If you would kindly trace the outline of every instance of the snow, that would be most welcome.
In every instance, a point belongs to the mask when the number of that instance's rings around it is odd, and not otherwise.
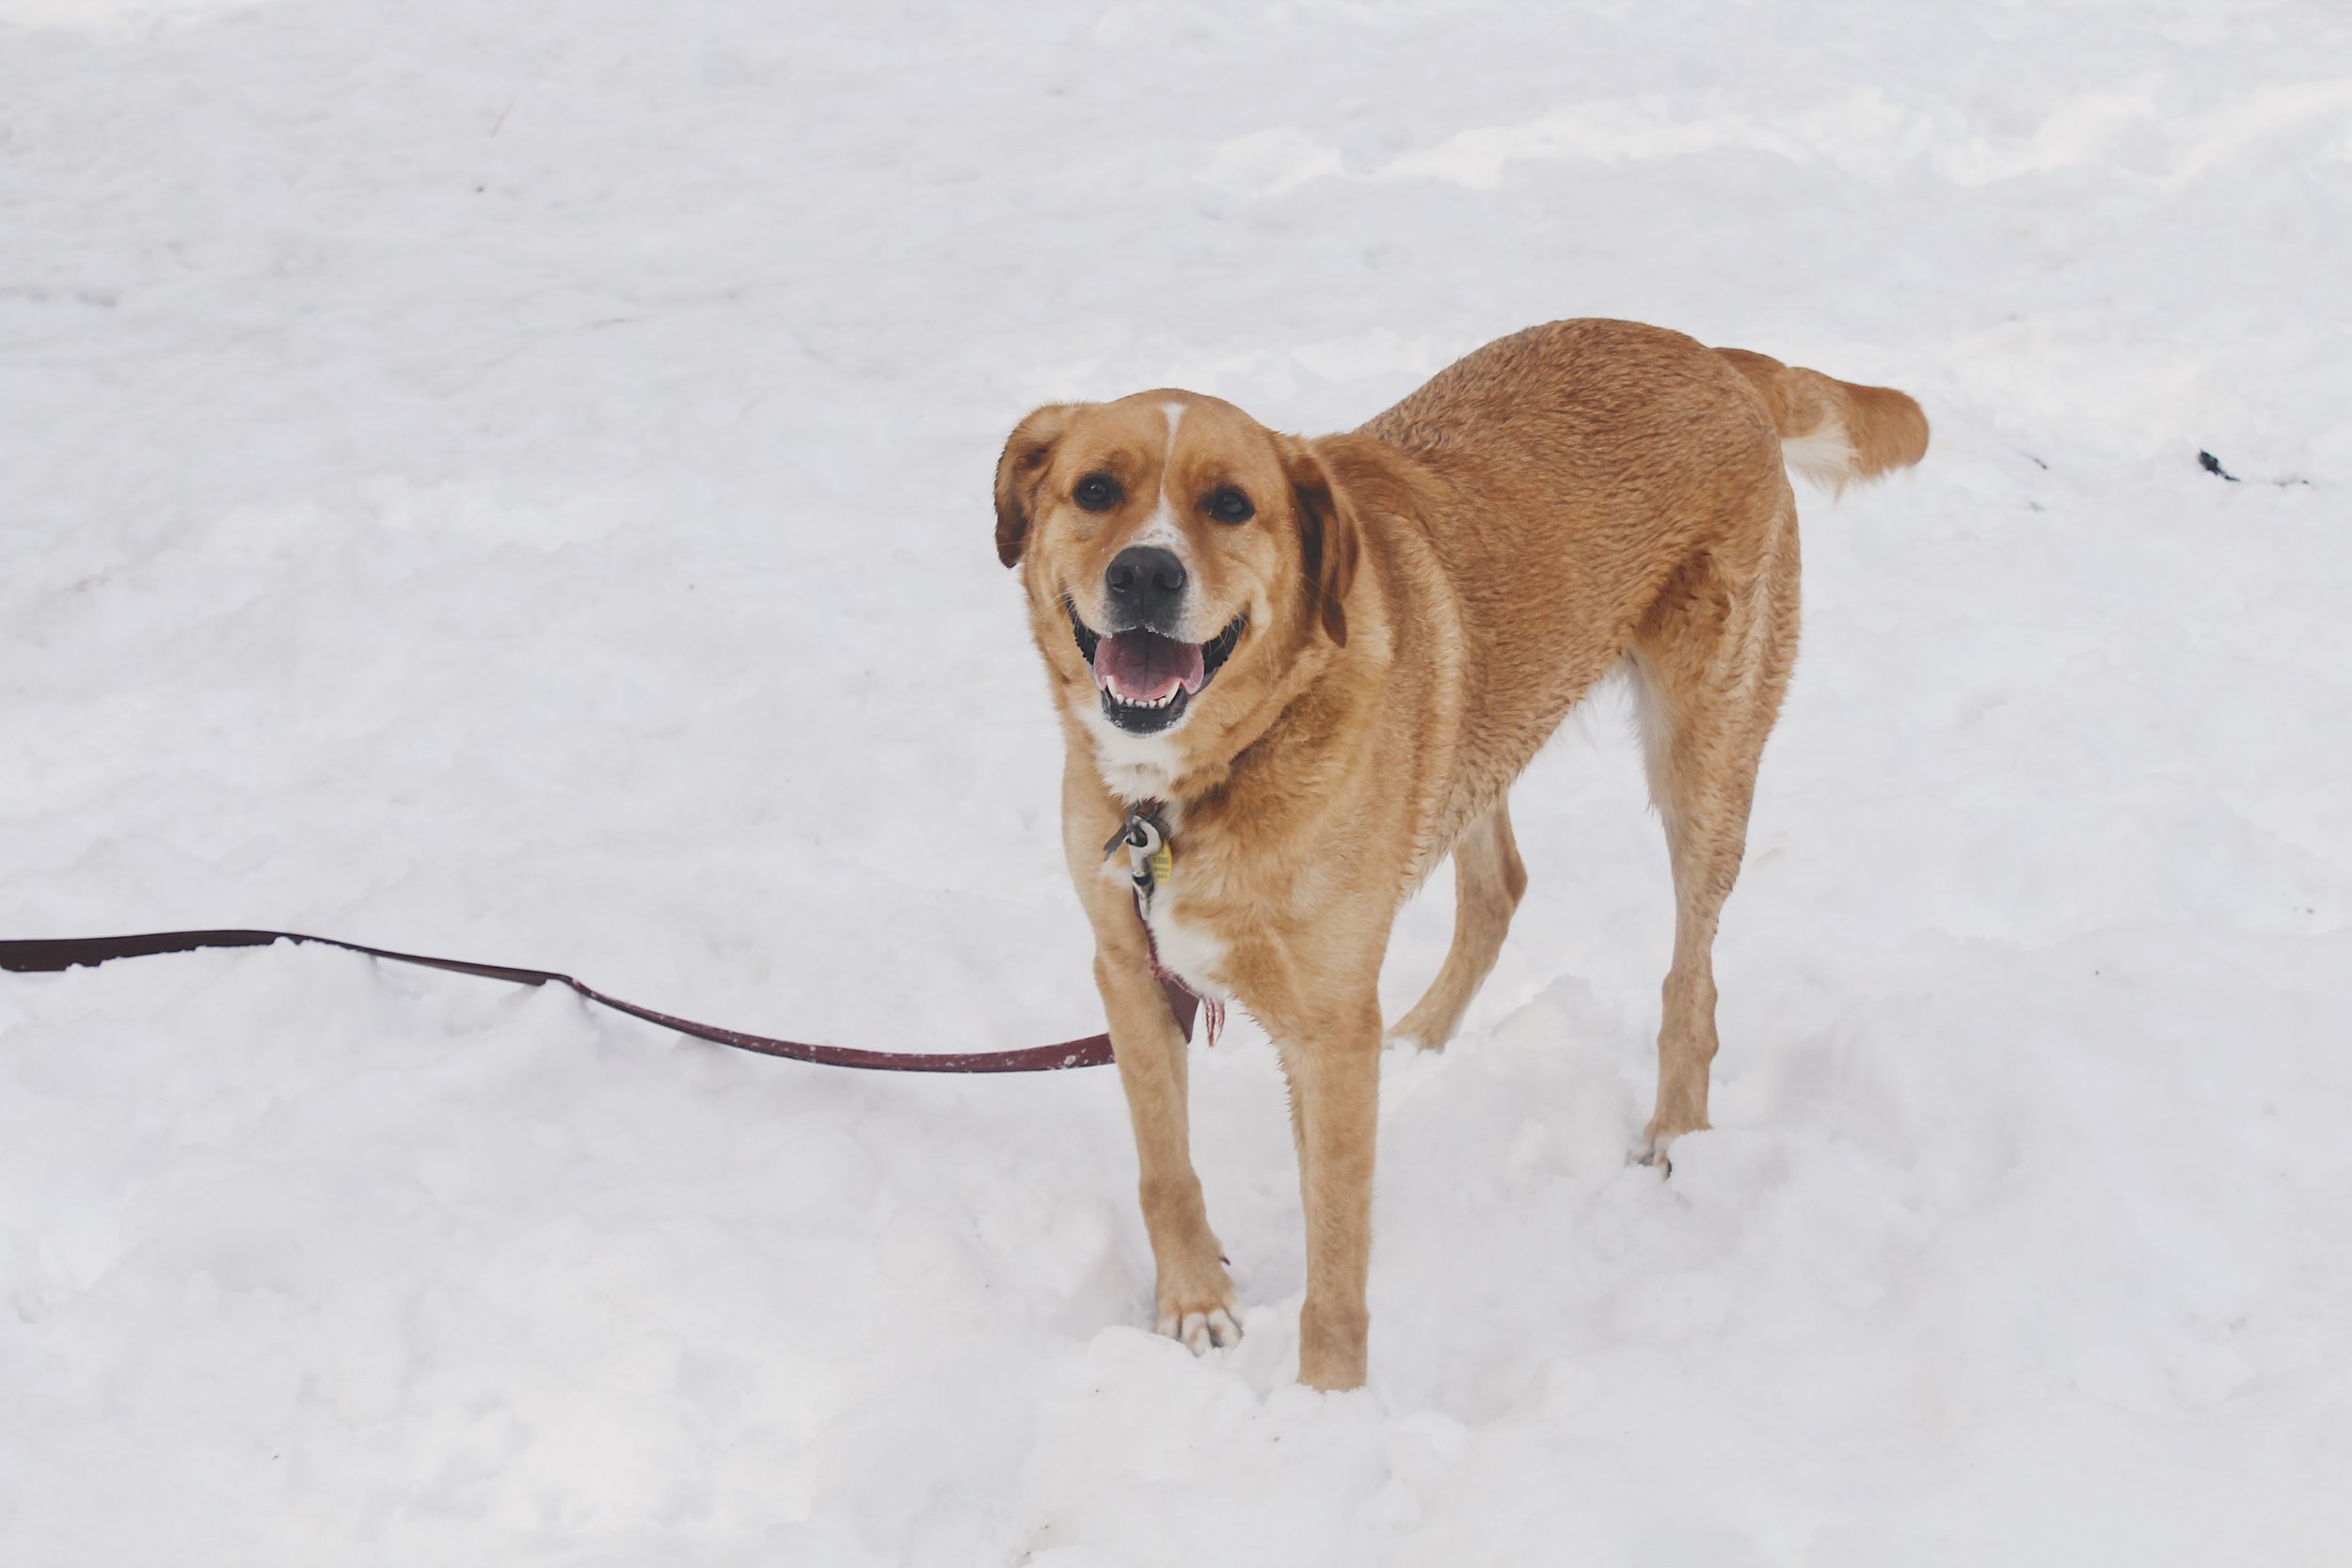
[[[1087,938],[1057,857],[1058,741],[984,499],[1002,436],[1037,401],[1187,385],[1292,430],[1350,426],[1488,337],[1564,314],[1642,318],[1920,396],[1936,426],[1921,470],[1804,508],[1807,638],[1723,936],[1715,1131],[1679,1143],[1671,1180],[1626,1163],[1646,1105],[1671,904],[1618,697],[1570,727],[1517,796],[1533,891],[1461,1042],[1386,1062],[1370,1388],[1334,1397],[1294,1387],[1302,1236],[1279,1068],[1246,1022],[1194,1064],[1196,1156],[1245,1297],[1243,1343],[1201,1360],[1156,1337],[1125,1115],[1108,1072],[977,1081],[846,1074],[726,1053],[545,993],[282,947],[0,980],[0,1556],[6,1563],[1123,1564],[2336,1564],[2352,1531],[2351,754],[2352,393],[2341,267],[2352,245],[2352,19],[2333,4],[1551,6],[1462,1],[987,8],[0,0],[0,936],[258,924],[567,971],[644,1004],[751,1029],[904,1050],[1028,1045],[1096,1028]],[[1452,911],[1442,884],[1407,911],[1383,988],[1393,1019],[1437,968]]]

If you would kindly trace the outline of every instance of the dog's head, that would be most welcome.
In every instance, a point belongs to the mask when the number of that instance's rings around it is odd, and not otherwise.
[[[1135,759],[1137,741],[1161,737],[1200,762],[1200,747],[1234,734],[1319,641],[1343,647],[1348,636],[1346,603],[1359,550],[1358,523],[1324,465],[1306,442],[1266,429],[1229,404],[1196,394],[1162,389],[1106,404],[1047,405],[1014,430],[999,462],[994,492],[999,559],[1023,570],[1041,646],[1074,715],[1112,750]],[[1169,750],[1161,764],[1169,772],[1180,758]]]

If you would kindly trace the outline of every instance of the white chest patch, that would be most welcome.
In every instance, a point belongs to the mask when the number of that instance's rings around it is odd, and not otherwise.
[[[1157,889],[1144,909],[1144,918],[1159,965],[1184,981],[1196,994],[1210,1000],[1232,1001],[1232,992],[1222,974],[1227,953],[1226,943],[1201,925],[1184,920],[1182,894],[1182,849],[1175,850],[1178,866],[1170,882]],[[1125,891],[1132,888],[1130,863],[1125,854],[1118,853],[1105,858],[1102,874]]]
[[[1092,741],[1099,771],[1106,786],[1116,795],[1128,801],[1163,798],[1170,794],[1176,774],[1174,752],[1168,739],[1173,731],[1147,736],[1133,736],[1118,729],[1102,714],[1099,703],[1089,702],[1078,711]]]
[[[1232,992],[1221,976],[1227,952],[1224,942],[1201,927],[1183,920],[1179,902],[1164,890],[1151,901],[1146,919],[1154,940],[1160,965],[1182,979],[1197,995],[1215,1000],[1232,1000]]]

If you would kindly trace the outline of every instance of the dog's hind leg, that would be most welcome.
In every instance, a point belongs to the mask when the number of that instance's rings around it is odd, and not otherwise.
[[[1675,1136],[1707,1128],[1710,1067],[1718,1048],[1711,957],[1720,913],[1740,872],[1757,766],[1793,661],[1798,624],[1797,548],[1793,506],[1783,500],[1778,519],[1761,531],[1748,561],[1728,563],[1718,555],[1702,553],[1677,573],[1636,634],[1632,647],[1636,711],[1643,733],[1651,794],[1666,831],[1677,912],[1672,965],[1663,984],[1657,1101],[1645,1136],[1644,1159],[1661,1160]]]
[[[1439,973],[1423,997],[1390,1033],[1391,1040],[1428,1050],[1439,1050],[1456,1032],[1467,1008],[1492,970],[1526,885],[1526,873],[1516,846],[1505,800],[1467,829],[1452,848],[1456,879],[1456,910],[1454,939]]]

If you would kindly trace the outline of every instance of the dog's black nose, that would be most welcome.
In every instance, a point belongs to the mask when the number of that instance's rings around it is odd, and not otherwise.
[[[1105,587],[1112,608],[1128,622],[1128,628],[1150,626],[1173,610],[1188,580],[1186,570],[1177,556],[1168,549],[1151,546],[1136,546],[1120,551],[1105,572]]]

